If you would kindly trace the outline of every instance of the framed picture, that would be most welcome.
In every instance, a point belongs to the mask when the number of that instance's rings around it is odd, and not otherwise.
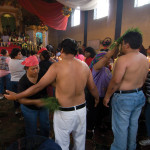
[[[91,47],[95,49],[96,50],[98,50],[100,46],[100,40],[88,40],[87,45],[89,47]]]

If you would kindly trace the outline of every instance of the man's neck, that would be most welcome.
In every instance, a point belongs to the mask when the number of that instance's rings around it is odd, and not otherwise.
[[[126,54],[133,53],[139,53],[139,49],[130,49],[126,51]]]
[[[67,54],[63,53],[62,55],[62,59],[65,60],[70,60],[74,59],[74,55],[72,54]]]

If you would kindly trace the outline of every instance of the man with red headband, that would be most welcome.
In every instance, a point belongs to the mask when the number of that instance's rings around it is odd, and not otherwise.
[[[36,105],[40,98],[46,97],[47,95],[46,89],[43,89],[43,90],[31,96],[27,96],[29,97],[19,99],[19,101],[21,104],[21,109],[24,117],[26,130],[26,136],[36,135],[37,129],[37,120],[39,116],[40,128],[40,135],[47,137],[49,137],[49,132],[50,128],[49,121],[49,110],[43,107],[37,107]],[[18,92],[21,92],[36,84],[41,78],[39,74],[39,63],[37,57],[33,55],[25,59],[26,60],[22,62],[22,66],[23,64],[25,66],[26,74],[20,79],[18,87]]]
[[[10,100],[18,99],[33,95],[33,94],[37,93],[51,83],[55,82],[56,88],[55,94],[61,107],[60,106],[59,110],[54,112],[54,123],[55,141],[60,145],[63,150],[69,150],[70,137],[70,133],[72,133],[74,141],[74,150],[85,150],[85,145],[86,123],[86,115],[85,96],[84,91],[86,84],[92,94],[95,98],[95,106],[97,106],[99,99],[99,95],[90,70],[88,66],[83,62],[79,60],[74,57],[77,53],[77,42],[71,39],[65,39],[61,44],[61,52],[62,60],[56,63],[52,64],[47,72],[38,83],[23,92],[17,94],[11,93],[13,92],[8,91],[6,92],[10,94],[4,96]]]

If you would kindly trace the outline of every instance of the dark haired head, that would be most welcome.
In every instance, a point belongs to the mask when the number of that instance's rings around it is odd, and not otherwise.
[[[132,49],[139,49],[141,47],[142,43],[142,35],[138,32],[134,32],[132,31],[127,33],[123,36],[123,40],[125,44],[128,43]]]
[[[94,58],[94,57],[96,54],[95,50],[91,47],[87,47],[86,49],[85,47],[85,51],[90,53],[91,54],[90,57]]]
[[[18,48],[13,48],[10,55],[11,59],[13,59],[17,56],[19,52],[20,52],[22,51]]]
[[[27,50],[25,49],[21,49],[21,53],[23,56],[27,56]]]
[[[53,46],[51,45],[47,45],[46,47],[48,51],[54,53],[55,52]]]
[[[85,43],[81,46],[86,47],[86,44]]]
[[[43,50],[45,51],[42,51],[41,56],[43,56],[44,60],[49,60],[50,58],[50,54],[47,50]]]
[[[2,49],[1,52],[1,53],[4,57],[7,53],[7,50],[6,49]]]
[[[77,49],[77,50],[79,54],[83,54],[84,56],[84,53],[82,49],[80,48]]]
[[[30,55],[32,56],[38,53],[35,51],[30,51]]]
[[[61,50],[63,47],[63,52],[66,54],[71,54],[76,55],[77,53],[77,42],[74,40],[69,38],[64,40],[63,40],[61,44]]]

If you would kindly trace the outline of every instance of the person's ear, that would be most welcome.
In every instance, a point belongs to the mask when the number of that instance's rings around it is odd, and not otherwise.
[[[128,42],[125,46],[126,46],[126,49],[130,48],[130,46]]]

